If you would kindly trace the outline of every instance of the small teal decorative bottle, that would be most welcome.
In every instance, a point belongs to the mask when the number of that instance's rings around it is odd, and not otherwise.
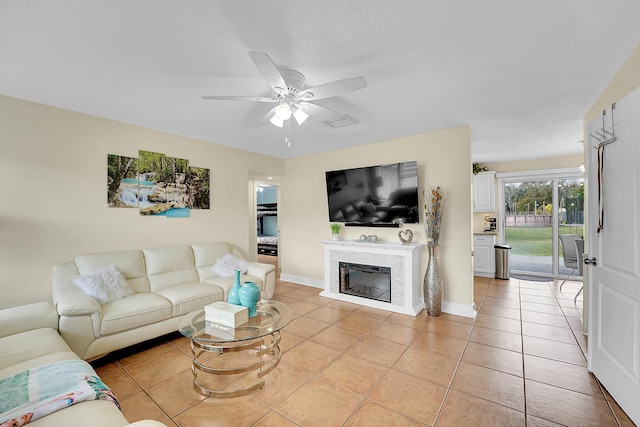
[[[255,317],[257,313],[256,308],[257,303],[260,297],[260,290],[257,285],[253,282],[248,281],[243,283],[238,293],[239,295],[241,305],[248,308],[248,312],[249,318]]]
[[[228,298],[227,302],[231,304],[237,305],[241,305],[239,296],[239,292],[241,288],[240,278],[241,270],[235,270],[235,281],[233,287],[229,290],[228,294]]]

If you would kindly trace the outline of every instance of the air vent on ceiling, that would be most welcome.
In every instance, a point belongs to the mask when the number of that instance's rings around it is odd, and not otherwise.
[[[323,122],[335,128],[339,128],[359,123],[357,120],[352,117],[348,115],[344,115],[339,119],[332,122],[326,121]]]

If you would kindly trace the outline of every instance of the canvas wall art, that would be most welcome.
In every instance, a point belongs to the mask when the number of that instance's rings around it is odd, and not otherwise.
[[[178,218],[189,217],[191,209],[210,209],[210,173],[209,169],[197,167],[189,167],[189,160],[166,156],[162,153],[140,150],[137,158],[108,154],[108,192],[107,199],[109,207],[126,208],[138,208],[140,215],[151,216],[164,216],[172,218]]]

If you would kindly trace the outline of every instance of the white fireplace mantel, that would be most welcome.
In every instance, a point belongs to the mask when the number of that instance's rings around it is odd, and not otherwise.
[[[407,244],[383,242],[336,240],[323,240],[325,261],[324,290],[319,295],[339,300],[414,316],[424,309],[424,302],[420,298],[419,275],[420,250],[424,244]],[[387,267],[391,268],[391,303],[340,293],[339,288],[339,262],[345,262]]]

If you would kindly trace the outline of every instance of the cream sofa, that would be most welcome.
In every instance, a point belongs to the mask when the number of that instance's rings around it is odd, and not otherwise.
[[[234,246],[226,242],[184,245],[79,255],[74,261],[55,265],[53,273],[53,298],[59,317],[59,332],[73,351],[83,359],[91,360],[116,350],[175,331],[182,316],[215,301],[226,300],[229,289],[233,286],[234,277],[219,277],[211,269],[224,254],[241,255]],[[73,276],[89,274],[113,265],[117,267],[136,293],[101,306],[95,298],[86,294],[73,283]],[[248,270],[241,280],[255,282],[261,290],[263,298],[271,298],[275,288],[275,266],[248,261]]]
[[[51,363],[80,359],[67,345],[57,332],[58,316],[50,302],[43,302],[0,310],[0,379],[14,375],[24,371]],[[105,400],[90,400],[76,403],[31,422],[29,426],[37,427],[74,426],[89,425],[97,427],[114,427],[125,426],[148,427],[166,426],[158,421],[146,420],[130,424],[115,404]],[[0,422],[4,421],[0,415]]]

